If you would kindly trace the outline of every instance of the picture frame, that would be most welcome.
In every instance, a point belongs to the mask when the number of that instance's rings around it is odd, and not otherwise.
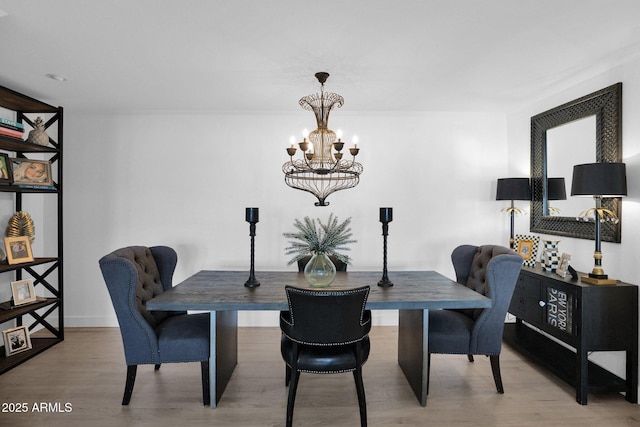
[[[0,185],[11,185],[13,181],[12,164],[9,157],[6,153],[0,153]]]
[[[30,238],[27,236],[18,236],[16,237],[5,237],[4,240],[7,258],[9,264],[16,264],[33,261],[32,248],[31,250]]]
[[[25,158],[10,158],[13,182],[14,185],[19,185],[39,187],[48,187],[53,186],[51,167],[51,162],[49,161],[37,160]]]
[[[514,250],[523,257],[524,260],[523,265],[530,267],[535,267],[536,259],[538,251],[540,238],[538,236],[528,235],[524,235],[516,234],[514,242]]]
[[[36,302],[37,299],[33,282],[34,281],[30,279],[22,280],[11,282],[11,287],[13,299],[13,305],[17,306],[31,303]]]
[[[558,266],[556,270],[556,274],[561,277],[564,278],[566,277],[569,270],[571,255],[566,253],[562,253]]]
[[[31,349],[32,345],[28,328],[26,325],[16,327],[2,331],[6,357]]]

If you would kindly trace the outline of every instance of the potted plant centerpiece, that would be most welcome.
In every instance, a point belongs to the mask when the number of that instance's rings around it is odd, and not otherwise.
[[[303,221],[296,219],[294,223],[297,232],[282,233],[285,238],[294,239],[286,249],[286,255],[296,255],[288,262],[288,266],[310,255],[311,259],[307,263],[304,269],[304,276],[312,287],[325,287],[330,285],[335,278],[336,268],[329,255],[346,264],[350,264],[350,257],[339,252],[351,249],[345,245],[357,242],[351,238],[352,234],[349,225],[351,221],[351,217],[340,223],[335,215],[331,213],[325,225],[319,219],[313,220],[308,217],[304,217]]]

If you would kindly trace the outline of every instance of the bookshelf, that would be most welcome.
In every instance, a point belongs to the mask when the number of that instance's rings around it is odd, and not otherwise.
[[[33,280],[36,292],[41,298],[35,303],[13,307],[10,301],[0,301],[0,325],[14,320],[17,326],[27,325],[30,333],[37,330],[31,337],[32,348],[6,357],[4,347],[0,348],[0,374],[4,373],[64,340],[63,291],[63,206],[62,202],[63,126],[63,107],[55,107],[0,85],[0,107],[15,112],[15,121],[33,127],[32,124],[38,116],[44,116],[50,145],[45,146],[29,143],[20,139],[0,134],[0,151],[10,157],[43,160],[50,161],[52,168],[53,188],[25,188],[12,184],[0,185],[0,197],[10,197],[6,193],[12,194],[14,211],[20,211],[31,202],[31,198],[46,198],[37,206],[42,206],[48,218],[56,217],[41,224],[36,224],[37,238],[42,238],[45,233],[44,227],[49,227],[53,224],[57,225],[56,241],[47,245],[47,251],[57,251],[41,258],[35,255],[33,261],[10,265],[5,261],[0,264],[0,286],[9,287],[10,281],[28,279]],[[46,233],[48,241],[54,233]],[[10,216],[14,212],[1,212]],[[8,329],[5,324],[2,329]]]

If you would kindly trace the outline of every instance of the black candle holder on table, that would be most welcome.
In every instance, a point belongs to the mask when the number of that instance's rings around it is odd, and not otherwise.
[[[387,265],[387,245],[388,227],[388,223],[392,221],[393,218],[392,209],[391,207],[380,207],[380,221],[382,224],[383,246],[383,275],[381,279],[378,283],[378,286],[385,287],[389,287],[393,286],[393,282],[388,278]]]
[[[259,222],[259,208],[255,207],[246,207],[246,221],[250,223],[250,228],[251,246],[250,250],[251,254],[250,259],[250,274],[249,279],[245,282],[244,286],[247,287],[252,288],[260,286],[260,282],[255,278],[254,256],[255,250],[256,223]]]

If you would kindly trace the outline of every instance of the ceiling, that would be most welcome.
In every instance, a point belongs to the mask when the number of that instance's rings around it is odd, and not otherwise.
[[[324,70],[331,74],[325,89],[345,96],[343,111],[466,111],[507,112],[571,86],[590,77],[640,56],[640,0],[327,0],[323,1],[295,0],[111,0],[105,1],[67,0],[47,1],[25,0],[0,0],[0,10],[7,14],[0,18],[0,84],[68,109],[99,112],[124,111],[290,112],[299,109],[298,99],[320,89],[313,73]],[[69,80],[60,83],[45,76],[53,72]]]

